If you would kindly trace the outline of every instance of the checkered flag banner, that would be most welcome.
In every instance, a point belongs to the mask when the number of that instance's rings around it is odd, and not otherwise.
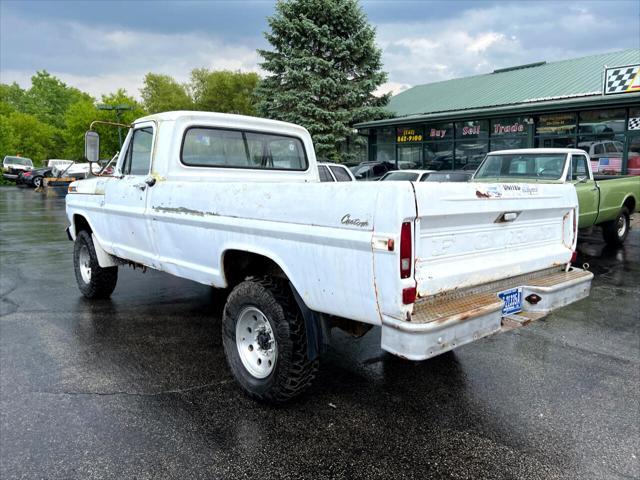
[[[629,118],[629,122],[628,129],[631,130],[640,130],[640,117],[636,117],[634,118]]]
[[[640,65],[632,65],[630,66],[618,67],[605,70],[605,95],[612,94],[636,92],[640,92]]]

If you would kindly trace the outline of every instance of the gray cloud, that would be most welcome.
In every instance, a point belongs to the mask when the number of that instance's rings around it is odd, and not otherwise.
[[[184,82],[193,68],[201,67],[251,71],[259,71],[259,58],[254,49],[267,45],[261,34],[267,27],[265,16],[273,13],[273,1],[200,2],[144,1],[122,3],[106,1],[84,2],[14,2],[3,0],[0,4],[0,80],[28,85],[30,76],[37,70],[46,69],[64,80],[97,96],[123,86],[137,96],[144,74],[150,71],[169,74]],[[376,27],[389,82],[381,91],[404,89],[411,85],[488,72],[496,68],[544,60],[549,61],[632,47],[640,47],[639,1],[612,1],[605,2],[421,2],[417,1],[363,2],[363,7]]]

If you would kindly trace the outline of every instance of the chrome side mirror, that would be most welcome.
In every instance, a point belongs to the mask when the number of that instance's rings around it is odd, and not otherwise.
[[[99,160],[100,141],[98,132],[93,131],[87,131],[85,134],[85,157],[89,163],[97,163]]]

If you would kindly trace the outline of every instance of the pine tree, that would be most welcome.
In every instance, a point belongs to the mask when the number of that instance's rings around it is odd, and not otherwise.
[[[344,145],[356,141],[352,125],[359,122],[385,117],[384,105],[388,102],[388,95],[377,97],[372,94],[388,77],[382,70],[381,51],[375,44],[375,30],[369,23],[357,0],[279,0],[276,5],[276,13],[267,19],[272,32],[264,34],[274,50],[257,50],[264,60],[261,66],[269,74],[257,88],[258,114],[265,117],[296,123],[306,127],[313,137],[317,156],[336,161],[347,160],[348,155],[339,153]]]

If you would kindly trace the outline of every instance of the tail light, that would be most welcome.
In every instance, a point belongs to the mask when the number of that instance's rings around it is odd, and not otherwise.
[[[411,222],[404,222],[401,227],[400,244],[400,275],[402,279],[409,278],[411,274],[412,254],[412,245]]]

